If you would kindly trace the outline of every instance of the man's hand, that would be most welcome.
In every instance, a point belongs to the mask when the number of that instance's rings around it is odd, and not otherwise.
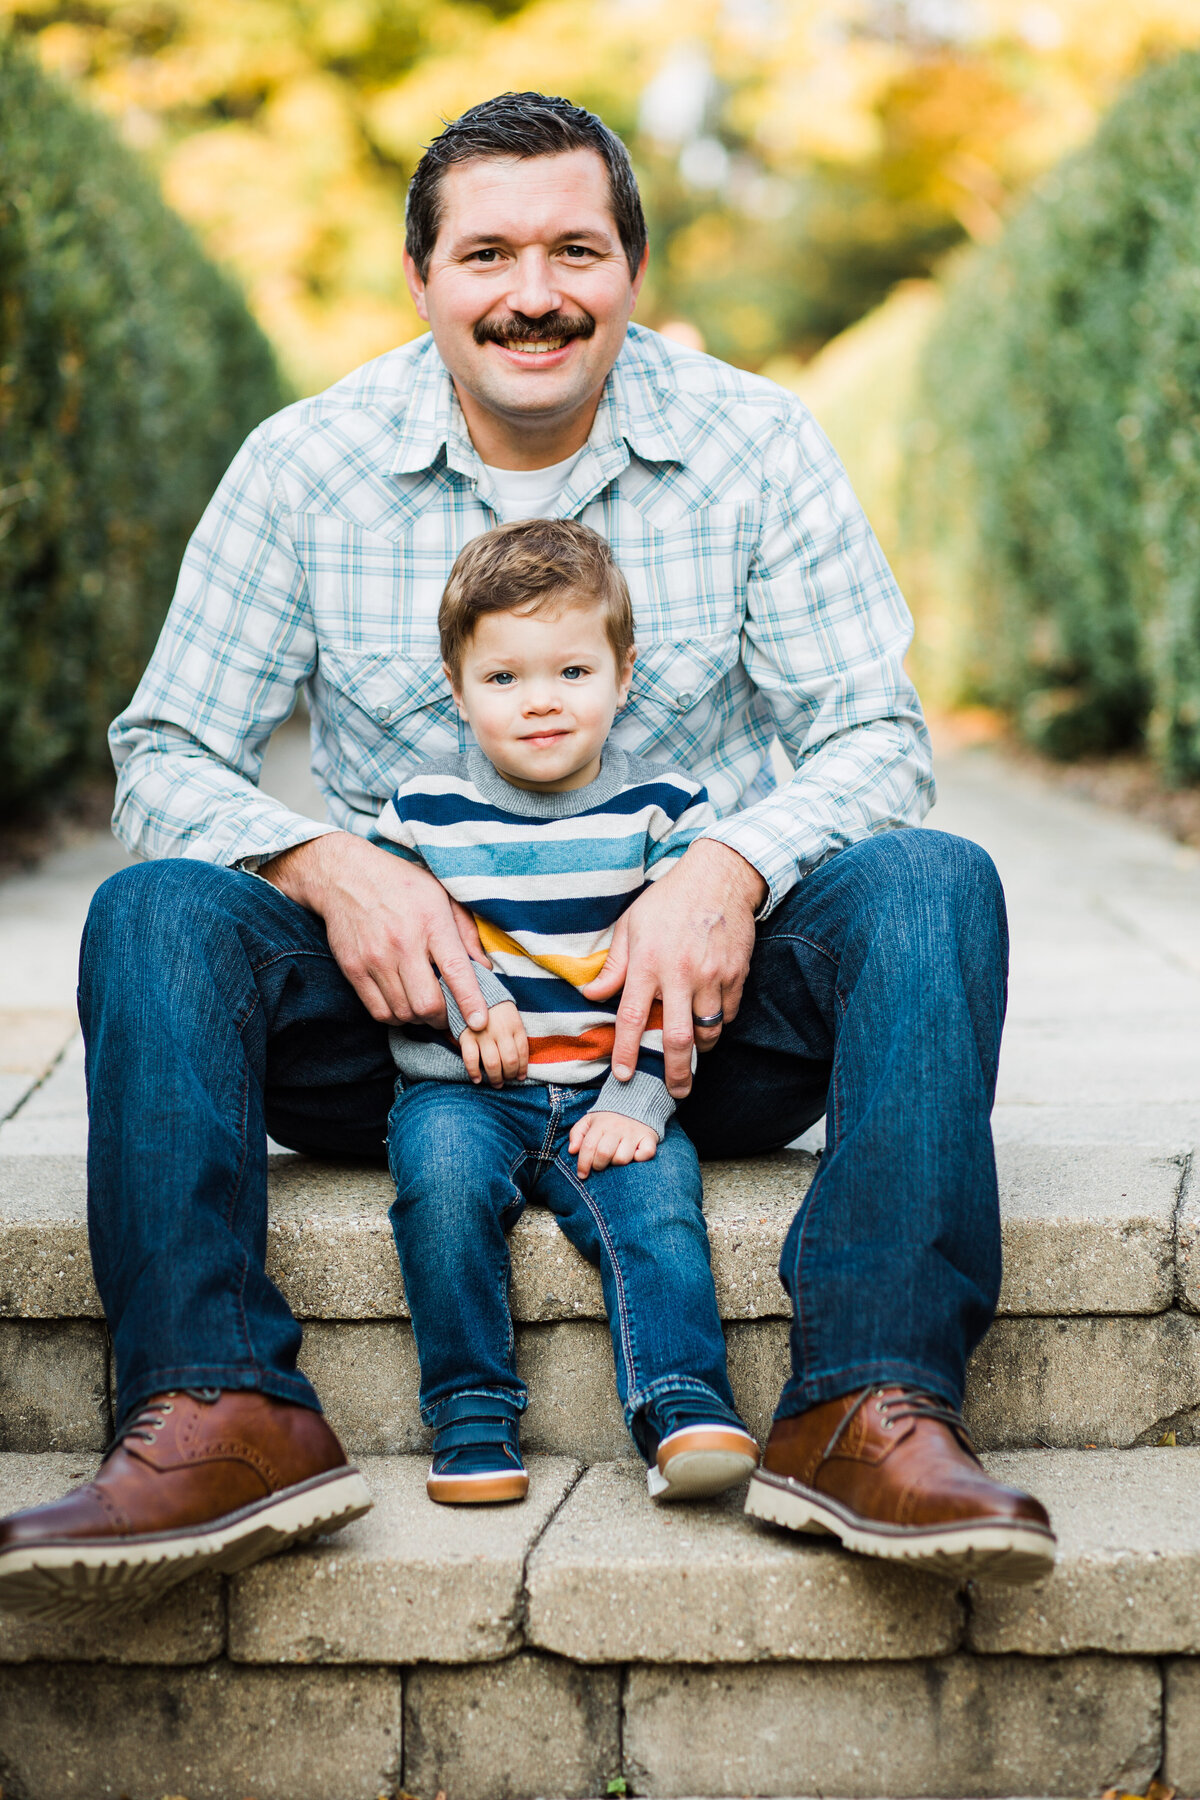
[[[659,1139],[652,1127],[621,1114],[605,1111],[591,1111],[575,1123],[568,1141],[568,1151],[578,1157],[577,1170],[580,1179],[584,1181],[592,1170],[601,1171],[612,1164],[621,1165],[653,1159]]]
[[[470,912],[454,902],[430,872],[348,833],[339,832],[313,839],[266,862],[258,872],[292,900],[324,919],[331,952],[373,1019],[385,1024],[421,1023],[444,1027],[447,1013],[437,976],[439,970],[470,1027],[486,1030],[489,1014],[471,967],[471,957],[490,967]]]
[[[665,1081],[671,1096],[682,1099],[690,1090],[692,1048],[710,1050],[719,1038],[721,1026],[694,1026],[694,1018],[721,1014],[725,1024],[736,1016],[755,941],[754,913],[766,898],[767,886],[753,866],[728,846],[712,840],[697,839],[674,868],[646,889],[618,921],[609,955],[598,977],[580,990],[588,999],[607,999],[622,989],[612,1060],[613,1073],[622,1081],[632,1076],[653,1000],[662,998]]]
[[[481,1032],[469,1028],[459,1037],[459,1046],[470,1080],[479,1085],[484,1075],[494,1088],[501,1088],[506,1081],[520,1081],[525,1078],[528,1064],[528,1042],[518,1009],[514,1003],[506,1001],[490,1007],[486,1026]]]

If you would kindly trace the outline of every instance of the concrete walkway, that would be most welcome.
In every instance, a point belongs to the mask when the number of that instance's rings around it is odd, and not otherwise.
[[[997,1140],[1033,1144],[1140,1144],[1175,1153],[1200,1144],[1200,854],[1127,817],[1063,794],[987,750],[948,753],[937,760],[941,796],[929,825],[976,839],[995,857],[1008,893],[1013,946],[1011,996],[995,1121]],[[0,885],[0,1155],[80,1153],[85,1146],[82,1059],[73,1006],[79,932],[94,888],[127,859],[111,838],[99,836],[53,855],[36,871]],[[307,771],[307,732],[297,721],[276,735],[263,786],[305,811],[319,807]]]

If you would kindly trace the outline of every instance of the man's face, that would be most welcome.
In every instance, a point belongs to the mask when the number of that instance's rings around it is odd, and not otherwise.
[[[527,159],[486,157],[448,168],[441,186],[442,221],[424,283],[407,255],[404,263],[419,315],[429,323],[439,352],[459,387],[490,414],[524,425],[563,419],[582,409],[601,387],[620,350],[641,283],[645,262],[632,279],[612,211],[606,167],[591,149]]]

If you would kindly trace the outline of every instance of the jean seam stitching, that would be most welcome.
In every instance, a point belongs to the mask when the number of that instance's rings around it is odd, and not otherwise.
[[[801,1228],[798,1234],[794,1265],[794,1307],[797,1330],[806,1367],[811,1362],[811,1342],[807,1313],[803,1305],[803,1292],[801,1283],[800,1268],[805,1241],[814,1210],[812,1195],[810,1191]],[[839,1088],[840,1068],[835,1040],[830,1086],[833,1102],[832,1138],[835,1145],[841,1108],[841,1097]],[[845,1006],[841,994],[835,990],[835,999],[841,1019],[844,1024]],[[818,1185],[817,1198],[822,1197]],[[815,1179],[819,1183],[821,1170]]]
[[[248,1144],[248,1107],[250,1072],[247,1065],[243,1084],[241,1130],[241,1151],[236,1178],[230,1193],[225,1222],[232,1233],[232,1216],[235,1197],[240,1187],[245,1168]],[[242,1338],[254,1367],[261,1367],[249,1330],[245,1308],[245,1289],[250,1260],[243,1247],[239,1246],[241,1250],[241,1270],[236,1295],[236,1303]],[[266,1197],[264,1192],[264,1213],[267,1207]],[[266,1279],[264,1262],[263,1274]]]
[[[552,1154],[554,1139],[557,1133],[561,1112],[561,1103],[557,1090],[551,1085],[547,1090],[549,1105],[549,1115],[539,1150],[535,1154],[535,1160],[542,1162],[553,1162],[557,1160]]]
[[[604,1218],[593,1202],[584,1185],[559,1155],[554,1160],[556,1165],[576,1189],[592,1217],[607,1251],[612,1269],[617,1301],[619,1330],[623,1357],[625,1362],[627,1392],[632,1393],[638,1390],[637,1368],[628,1316],[628,1309],[623,1280],[613,1241]]]
[[[774,944],[801,943],[806,945],[835,965],[840,963],[840,956],[826,947],[826,946],[802,933],[792,932],[780,933],[764,937],[763,942]]]

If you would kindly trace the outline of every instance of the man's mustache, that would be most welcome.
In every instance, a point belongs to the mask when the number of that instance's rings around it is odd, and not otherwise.
[[[574,315],[557,311],[534,319],[516,312],[504,319],[486,319],[478,321],[473,328],[474,341],[481,346],[491,341],[507,348],[550,340],[589,339],[596,329],[594,318],[584,312]]]

